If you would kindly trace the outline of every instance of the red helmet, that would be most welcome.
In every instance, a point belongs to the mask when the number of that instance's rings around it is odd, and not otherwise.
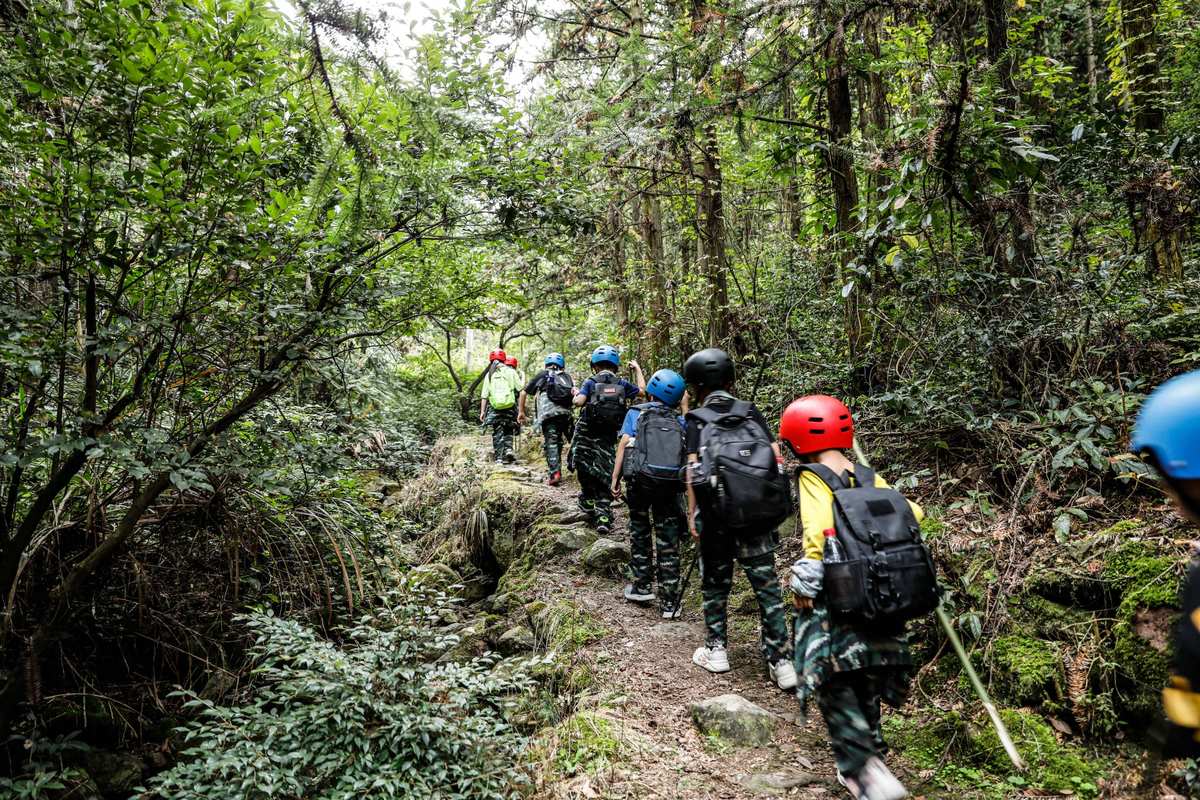
[[[502,349],[495,349],[489,353],[489,362],[499,361],[503,363],[506,359],[506,352]]]
[[[518,364],[518,359],[514,356],[509,356],[504,360],[508,367],[517,368]]]
[[[854,431],[852,415],[846,405],[836,398],[826,395],[810,395],[795,400],[785,410],[781,418],[779,434],[797,455],[805,455],[831,449],[846,449],[852,447]]]

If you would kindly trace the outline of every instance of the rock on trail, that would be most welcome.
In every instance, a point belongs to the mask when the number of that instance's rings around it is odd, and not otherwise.
[[[777,717],[761,707],[736,694],[724,694],[690,705],[690,712],[693,720],[703,734],[716,737],[735,746],[769,745],[773,737]]]

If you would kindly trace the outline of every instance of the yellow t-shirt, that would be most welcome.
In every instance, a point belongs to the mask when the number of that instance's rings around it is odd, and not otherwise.
[[[815,473],[803,471],[799,474],[798,487],[799,511],[803,540],[804,557],[817,560],[822,558],[824,546],[824,531],[835,526],[833,511],[833,493],[829,488]],[[909,500],[909,504],[918,522],[923,519],[923,511],[920,506]],[[889,488],[889,484],[876,473],[874,485],[878,488]]]

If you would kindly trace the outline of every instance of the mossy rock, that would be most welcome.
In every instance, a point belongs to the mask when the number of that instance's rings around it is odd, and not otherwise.
[[[1099,764],[1086,758],[1079,748],[1059,741],[1052,727],[1040,716],[1032,712],[1003,709],[1000,713],[1017,749],[1029,768],[1026,778],[1036,787],[1057,792],[1070,791],[1085,795],[1093,795],[1104,772]],[[1002,776],[1014,772],[994,727],[984,721],[974,729],[971,739],[971,747],[981,764],[994,774]]]
[[[1134,541],[1122,545],[1105,560],[1105,572],[1111,582],[1121,587],[1123,597],[1115,615],[1111,656],[1121,678],[1117,700],[1118,710],[1124,718],[1139,722],[1155,719],[1159,712],[1161,687],[1166,684],[1171,652],[1172,629],[1177,615],[1182,566],[1176,558],[1162,554],[1148,542]]]
[[[1100,764],[1088,759],[1081,748],[1060,742],[1049,724],[1037,713],[1004,709],[1000,713],[1018,750],[1028,767],[1027,774],[1017,775],[995,731],[984,714],[970,720],[955,712],[924,711],[911,717],[891,716],[884,723],[886,738],[905,759],[919,769],[933,772],[935,781],[951,783],[966,770],[978,771],[977,785],[987,796],[1012,797],[1014,786],[1009,781],[1014,779],[1030,786],[1056,792],[1070,791],[1079,796],[1093,796],[1104,771]]]
[[[1054,602],[1039,595],[1025,594],[1009,598],[1008,606],[1009,614],[1020,626],[1027,629],[1038,638],[1054,641],[1075,642],[1081,630],[1085,630],[1094,624],[1096,618],[1093,613]]]
[[[1019,634],[999,637],[993,644],[991,650],[991,662],[997,677],[995,688],[1000,697],[1015,704],[1042,705],[1059,701],[1064,695],[1064,682],[1061,647],[1060,643]]]

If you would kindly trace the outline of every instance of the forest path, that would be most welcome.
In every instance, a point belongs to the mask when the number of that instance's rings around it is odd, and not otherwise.
[[[690,662],[694,649],[704,643],[704,628],[699,606],[699,570],[692,575],[680,621],[662,620],[657,605],[632,604],[622,597],[624,581],[581,573],[568,559],[546,564],[533,588],[534,595],[548,604],[568,599],[604,626],[604,636],[584,646],[578,654],[590,667],[596,681],[592,691],[602,695],[598,713],[609,722],[623,752],[597,779],[582,775],[550,788],[549,796],[567,798],[759,798],[772,795],[802,798],[848,797],[835,780],[835,768],[819,712],[814,706],[807,725],[801,724],[799,703],[770,683],[760,656],[758,615],[743,574],[737,569],[730,605],[729,650],[732,671],[713,676]],[[726,693],[738,694],[778,716],[774,739],[769,746],[740,748],[704,737],[692,723],[689,705]],[[501,468],[554,502],[568,521],[577,514],[578,484],[572,475],[558,488],[544,484],[544,463],[539,457]],[[628,542],[626,508],[614,506],[616,525],[607,538]],[[681,560],[685,574],[693,551],[685,545]],[[480,451],[491,448],[481,438]]]

